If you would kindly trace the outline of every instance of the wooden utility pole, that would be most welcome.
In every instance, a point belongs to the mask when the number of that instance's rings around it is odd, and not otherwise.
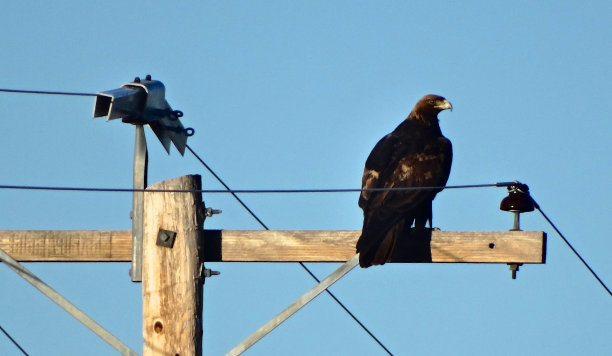
[[[158,355],[202,355],[202,313],[204,272],[200,234],[203,224],[203,206],[201,193],[158,193],[145,193],[142,282],[143,306],[143,335],[144,341],[143,356]],[[184,176],[152,185],[147,189],[164,190],[201,190],[201,176]]]

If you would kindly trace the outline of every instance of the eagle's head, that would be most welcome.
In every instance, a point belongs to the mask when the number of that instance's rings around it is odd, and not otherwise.
[[[430,94],[426,95],[419,100],[414,107],[409,117],[412,118],[419,119],[424,121],[437,120],[437,114],[442,111],[448,109],[452,111],[452,104],[448,100],[441,96],[437,95]]]

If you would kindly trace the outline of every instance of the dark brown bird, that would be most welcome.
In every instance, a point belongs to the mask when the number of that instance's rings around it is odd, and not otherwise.
[[[362,181],[362,189],[377,188],[395,188],[445,186],[450,173],[452,158],[452,149],[451,142],[441,134],[437,114],[446,109],[452,110],[452,104],[443,97],[436,95],[426,95],[418,101],[406,119],[392,132],[381,139],[375,146],[366,161]],[[364,217],[362,233],[355,248],[360,255],[360,265],[365,268],[374,265],[380,265],[386,263],[390,257],[397,238],[414,224],[414,228],[425,228],[427,221],[432,228],[432,200],[441,189],[425,190],[363,191],[359,198],[359,206],[363,209]]]

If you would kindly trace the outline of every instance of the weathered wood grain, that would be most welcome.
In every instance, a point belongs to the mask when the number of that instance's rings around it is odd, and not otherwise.
[[[351,258],[355,253],[355,244],[361,232],[352,230],[294,231],[204,230],[203,237],[205,244],[205,261],[228,262],[343,262]],[[480,232],[462,231],[431,231],[427,230],[398,241],[390,262],[436,262],[459,263],[545,263],[546,233],[538,231],[484,231]]]
[[[0,247],[18,261],[23,262],[85,262],[89,261],[102,262],[122,262],[131,261],[132,256],[131,249],[132,243],[131,230],[8,230],[0,231]]]
[[[252,230],[205,230],[201,233],[205,248],[205,261],[214,262],[311,262],[344,262],[354,255],[354,247],[360,232],[353,230],[328,230],[324,231],[308,230],[274,231]],[[399,241],[391,262],[437,262],[460,263],[545,263],[546,233],[539,231],[432,231],[430,240],[426,233],[416,237],[411,236]],[[0,247],[19,261],[97,261],[102,262],[129,261],[131,257],[131,235],[129,230],[108,230],[104,231],[0,231]]]
[[[201,193],[166,193],[145,194],[144,201],[143,256],[142,260],[143,332],[144,343],[142,356],[163,355],[202,355],[202,341],[203,263],[199,235],[203,222]],[[170,190],[201,190],[201,176],[183,176],[154,184],[147,189]],[[157,244],[160,229],[176,233],[172,246],[161,246]]]

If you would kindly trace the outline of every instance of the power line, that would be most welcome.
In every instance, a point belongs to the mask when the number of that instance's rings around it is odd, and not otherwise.
[[[363,330],[367,332],[369,336],[377,342],[381,348],[382,348],[386,351],[388,355],[393,355],[382,342],[357,318],[343,303],[338,300],[334,294],[330,292],[326,289],[331,297],[335,300],[337,304],[341,306],[344,310]],[[321,283],[319,279],[311,272],[311,270],[306,267],[303,262],[298,262],[311,276],[317,283]]]
[[[132,189],[118,189],[96,188],[57,187],[8,186],[2,185],[0,188],[5,189],[19,189],[42,190],[69,191],[109,192],[134,192],[140,190]],[[237,191],[232,191],[214,171],[187,145],[189,150],[203,165],[226,189],[250,214],[265,230],[270,230],[243,201],[236,195]],[[62,95],[81,96],[95,96],[97,94],[85,93],[47,91],[21,90],[7,89],[0,89],[0,92],[31,94]],[[326,291],[355,321],[391,356],[391,352],[348,310],[332,292],[326,289]],[[316,192],[315,190],[301,190],[287,191],[273,190],[267,191],[263,190],[255,191],[245,191],[241,193],[275,193],[287,193],[291,192],[296,193]],[[318,284],[320,281],[301,261],[299,263]],[[361,191],[359,190],[329,190],[329,192],[354,191]],[[6,335],[27,355],[11,337],[5,332]],[[205,191],[208,193],[213,193],[213,191]],[[324,192],[323,190],[319,190],[318,192]]]
[[[498,187],[505,187],[516,184],[518,182],[502,182],[486,184],[480,184],[445,186],[411,187],[395,188],[343,189],[251,189],[232,190],[224,182],[193,150],[190,146],[186,145],[188,149],[213,176],[224,186],[226,190],[165,190],[114,188],[63,187],[10,185],[0,185],[0,189],[30,190],[65,191],[88,192],[142,192],[205,193],[209,194],[220,193],[230,193],[264,229],[270,230],[263,222],[236,194],[288,194],[311,193],[335,193],[391,191],[429,190]],[[566,244],[596,279],[611,297],[612,292],[555,225],[542,210],[537,202],[533,200],[535,207]],[[0,92],[23,94],[58,95],[71,96],[83,96],[92,97],[98,95],[93,93],[10,89],[0,88]],[[391,356],[391,353],[344,305],[332,292],[326,289],[327,293]],[[0,325],[0,330],[22,351],[24,355],[28,355],[14,339]],[[314,274],[303,262],[298,262],[316,282],[321,282]]]
[[[198,156],[188,144],[186,147],[203,166],[216,178],[218,182],[222,184],[227,190],[249,213],[264,229],[269,230],[269,229],[254,213],[229,187],[203,160],[199,155]]]
[[[29,355],[19,344],[0,324],[0,331],[2,331],[13,344],[26,356],[30,356]]]
[[[597,274],[582,257],[561,232],[542,210],[538,203],[532,198],[535,207],[541,214],[544,218],[557,233],[562,239],[565,243],[573,252],[580,260],[583,264],[591,273],[601,285],[607,292],[612,297],[612,292],[600,278]]]
[[[33,90],[27,90],[7,89],[0,89],[0,92],[12,93],[27,94],[33,94],[54,95],[77,96],[95,96],[97,95],[92,93],[72,92],[51,91]]]
[[[324,289],[334,300],[339,305],[346,311],[351,318],[361,326],[374,341],[390,355],[393,355],[378,338],[374,336],[372,332],[352,313],[348,309],[329,289]],[[189,145],[185,145],[198,161],[200,161],[207,170],[229,191],[232,190],[223,181],[195,152]],[[244,202],[238,198],[233,191],[232,194],[237,200],[265,230],[270,230],[254,213],[250,208],[248,208]],[[299,262],[300,266],[319,284],[320,280],[316,276],[303,262]]]
[[[206,189],[198,190],[182,190],[178,189],[174,190],[152,189],[116,188],[76,187],[42,186],[10,185],[0,185],[0,189],[25,190],[71,191],[80,192],[127,192],[131,193],[136,192],[163,193],[195,193],[218,194],[232,194],[236,199],[240,201],[236,194],[292,194],[315,193],[342,193],[361,192],[366,191],[371,192],[394,191],[433,190],[496,187],[504,187],[517,184],[513,182],[506,182],[486,184],[457,185],[449,186],[400,187],[384,188],[368,188],[364,189],[354,188],[307,189],[229,189],[221,180],[220,182],[228,189],[222,190],[210,190]],[[215,178],[219,179],[216,175]]]

